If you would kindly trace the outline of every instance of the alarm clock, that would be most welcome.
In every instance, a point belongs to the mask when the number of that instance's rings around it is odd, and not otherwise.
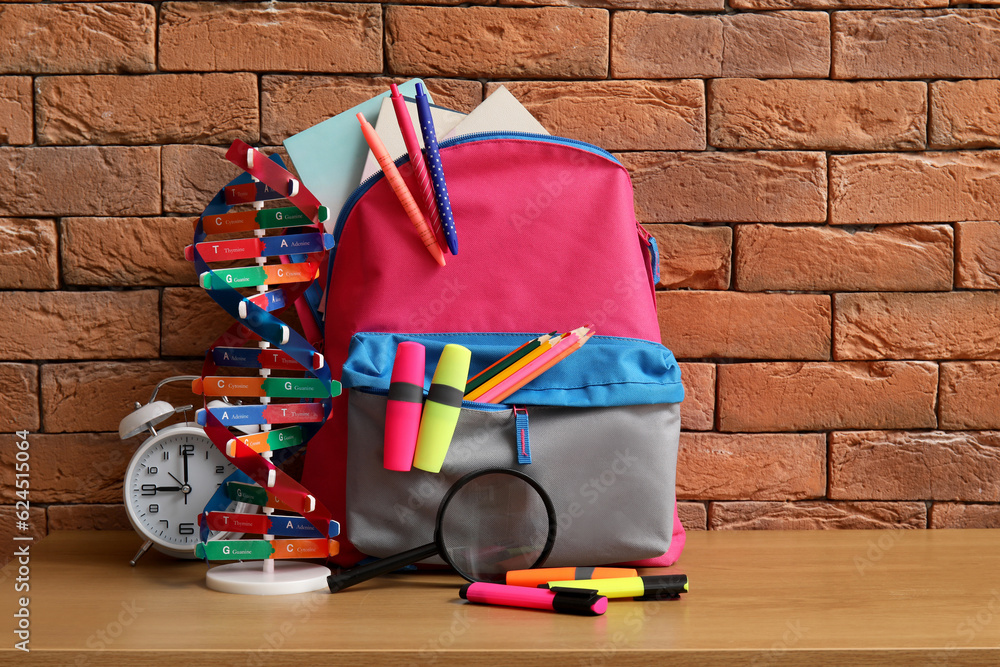
[[[156,393],[166,383],[196,380],[198,376],[175,376],[159,382],[146,406],[136,404],[137,409],[120,421],[119,436],[125,440],[148,430],[150,437],[140,444],[127,466],[123,487],[123,498],[129,522],[145,542],[131,562],[133,566],[150,546],[172,557],[195,559],[195,547],[201,539],[198,518],[212,500],[213,510],[243,512],[256,510],[252,506],[225,498],[222,486],[226,481],[251,481],[239,472],[217,448],[201,427],[191,422],[176,423],[157,430],[155,426],[180,412],[192,409],[191,405],[175,408],[169,402],[156,400]],[[243,534],[214,531],[209,533],[209,539],[237,539]]]

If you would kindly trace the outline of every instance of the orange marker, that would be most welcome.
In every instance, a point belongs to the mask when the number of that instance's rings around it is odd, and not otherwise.
[[[441,249],[427,219],[416,202],[413,198],[387,150],[375,130],[360,111],[357,116],[366,140],[396,195],[425,246],[440,266],[445,266],[445,260]]]

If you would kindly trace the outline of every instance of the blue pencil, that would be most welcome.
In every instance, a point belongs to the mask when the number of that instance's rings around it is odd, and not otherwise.
[[[421,84],[417,82],[415,96],[421,130],[426,151],[426,156],[442,226],[449,250],[452,255],[457,255],[458,250],[457,237],[450,201],[443,173],[435,130],[433,123],[429,100]]]

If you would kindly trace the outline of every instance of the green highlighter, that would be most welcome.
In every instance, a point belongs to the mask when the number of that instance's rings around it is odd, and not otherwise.
[[[448,344],[444,348],[434,374],[425,402],[419,428],[413,464],[415,468],[434,473],[440,472],[460,415],[462,401],[468,377],[471,355],[470,350],[458,344]]]

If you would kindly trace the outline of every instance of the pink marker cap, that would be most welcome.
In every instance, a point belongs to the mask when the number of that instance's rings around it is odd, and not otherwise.
[[[384,469],[399,471],[407,471],[411,469],[419,428],[423,405],[423,387],[425,371],[425,347],[421,344],[405,340],[397,345],[386,408],[386,414],[384,444]]]

